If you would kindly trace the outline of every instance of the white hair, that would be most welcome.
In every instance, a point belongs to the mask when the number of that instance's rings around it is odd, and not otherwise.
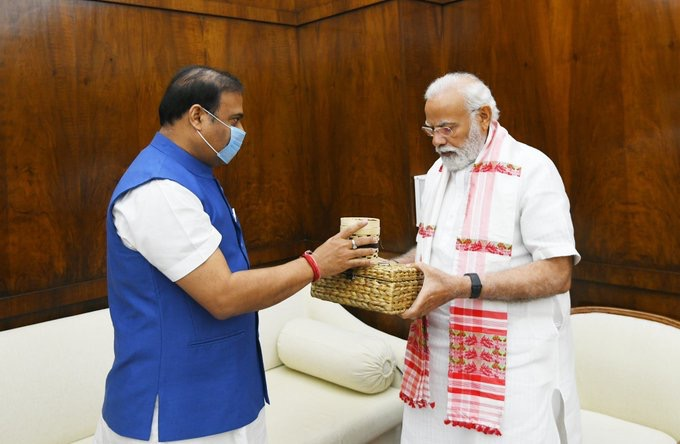
[[[447,74],[434,80],[428,87],[424,96],[425,100],[428,100],[452,89],[456,90],[463,96],[467,110],[471,114],[477,111],[480,107],[488,105],[491,109],[492,115],[492,120],[498,121],[500,112],[497,107],[496,102],[488,86],[481,80],[473,74],[464,72],[456,72]]]

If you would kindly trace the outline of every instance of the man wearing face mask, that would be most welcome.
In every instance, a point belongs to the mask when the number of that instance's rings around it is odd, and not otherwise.
[[[423,286],[413,305],[401,316],[414,320],[410,329],[401,397],[406,403],[402,427],[402,444],[486,443],[549,444],[580,442],[579,400],[576,393],[571,339],[569,292],[572,268],[581,258],[575,248],[569,203],[561,178],[552,161],[541,152],[513,139],[498,121],[499,113],[489,87],[470,73],[452,73],[435,80],[425,92],[425,124],[423,128],[440,157],[428,171],[423,192],[416,248],[397,260],[412,263],[425,274]]]
[[[335,235],[312,252],[307,250],[300,258],[275,267],[251,270],[240,225],[211,169],[229,163],[244,141],[242,85],[233,75],[203,66],[191,66],[181,69],[171,81],[159,106],[161,128],[147,147],[134,160],[114,190],[107,213],[107,272],[109,307],[114,327],[114,362],[108,374],[102,416],[94,440],[98,443],[170,442],[195,443],[266,443],[264,404],[268,397],[257,330],[257,311],[280,302],[318,278],[371,263],[364,258],[375,250],[361,247],[378,241],[367,237],[352,241],[347,238],[366,223],[359,223]]]

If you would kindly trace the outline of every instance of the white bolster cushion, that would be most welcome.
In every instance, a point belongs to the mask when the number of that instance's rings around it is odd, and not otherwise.
[[[359,392],[370,394],[382,392],[390,386],[394,378],[396,359],[392,350],[385,341],[379,338],[348,330],[322,322],[305,318],[298,318],[287,322],[280,332],[277,343],[279,358],[287,367]]]

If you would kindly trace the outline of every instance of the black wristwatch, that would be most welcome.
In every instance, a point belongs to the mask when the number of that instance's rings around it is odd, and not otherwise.
[[[469,277],[471,281],[471,293],[470,298],[473,299],[478,298],[481,294],[482,288],[482,284],[478,274],[474,273],[465,273],[465,276]]]

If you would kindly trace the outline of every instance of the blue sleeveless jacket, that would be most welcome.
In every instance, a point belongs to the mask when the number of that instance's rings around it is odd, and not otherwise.
[[[163,275],[140,254],[125,247],[116,232],[112,216],[113,205],[124,193],[153,179],[170,179],[184,186],[199,198],[212,223],[223,237],[219,246],[233,272],[249,269],[249,262],[240,227],[221,187],[213,175],[211,167],[201,162],[159,133],[137,157],[123,176],[114,191],[107,212],[107,272],[109,308],[114,326],[114,363],[107,377],[103,416],[110,428],[120,435],[142,440],[149,440],[155,400],[159,399],[159,440],[164,441],[181,440],[220,433],[241,427],[253,421],[268,399],[258,334],[258,313],[248,313],[221,321],[216,319],[178,286]]]

